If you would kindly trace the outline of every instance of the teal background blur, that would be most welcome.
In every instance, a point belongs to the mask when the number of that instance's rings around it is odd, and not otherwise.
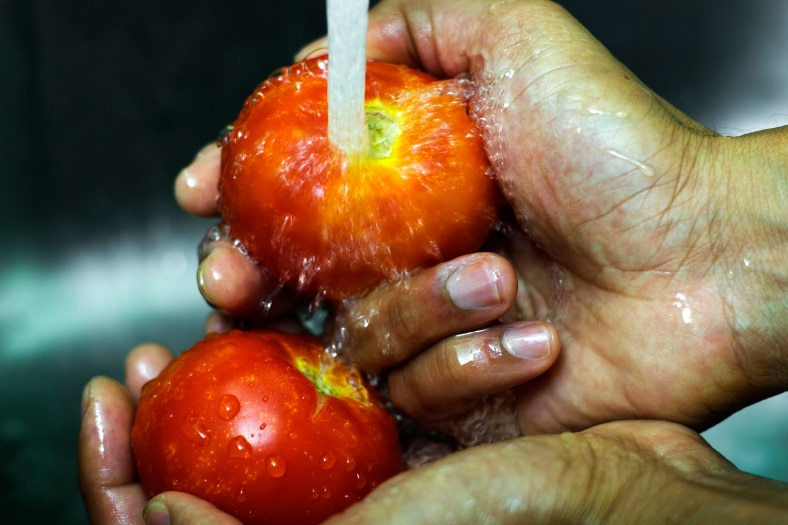
[[[234,117],[251,89],[277,67],[288,64],[295,50],[325,32],[323,0],[201,2],[171,0],[124,2],[37,0],[0,0],[0,214],[6,227],[0,251],[0,505],[3,523],[87,523],[76,483],[75,450],[82,385],[96,373],[121,378],[126,351],[141,341],[156,340],[180,351],[200,338],[208,308],[195,289],[196,244],[212,221],[193,219],[179,211],[172,198],[172,179],[202,145],[214,139],[220,129]],[[788,124],[788,3],[778,0],[720,0],[712,5],[704,0],[650,2],[568,0],[563,3],[648,85],[688,114],[725,135]],[[783,395],[739,413],[705,436],[742,469],[788,481],[788,402]]]

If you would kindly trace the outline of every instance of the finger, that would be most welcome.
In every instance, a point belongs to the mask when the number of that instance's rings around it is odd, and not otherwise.
[[[248,323],[257,324],[291,311],[298,299],[297,294],[277,283],[267,280],[264,273],[253,261],[230,242],[226,240],[220,240],[209,244],[206,257],[201,261],[197,274],[198,287],[204,298],[213,306],[232,317],[247,318]],[[227,328],[224,324],[221,329]]]
[[[177,492],[166,492],[153,497],[144,509],[144,519],[146,525],[241,525],[241,522],[232,516],[223,512],[207,501],[188,494]]]
[[[125,384],[128,391],[135,406],[138,404],[141,390],[144,384],[158,376],[161,371],[174,357],[172,353],[166,348],[161,345],[153,343],[146,343],[135,347],[129,354],[126,359],[125,370]]]
[[[512,307],[517,290],[517,277],[507,259],[492,253],[478,253],[461,257],[423,271],[411,277],[390,285],[384,285],[362,298],[348,303],[338,313],[334,326],[330,327],[335,344],[346,351],[353,362],[365,371],[376,372],[399,364],[418,352],[447,336],[480,328],[495,321]]]
[[[140,523],[146,499],[140,486],[137,482],[129,435],[133,420],[134,406],[131,398],[125,388],[114,380],[104,377],[95,377],[86,386],[83,401],[83,414],[78,442],[78,471],[79,483],[91,524]]]
[[[482,398],[515,387],[540,375],[552,365],[559,353],[559,340],[554,328],[546,322],[534,321],[495,326],[481,331],[448,338],[418,355],[388,375],[389,396],[396,407],[424,426],[449,432],[458,417],[474,409]]]
[[[295,54],[294,59],[297,62],[311,58],[327,54],[328,50],[328,40],[326,36],[323,36],[305,46]]]
[[[221,240],[211,244],[208,254],[201,262],[197,273],[198,287],[204,297],[209,303],[217,308],[237,317],[249,315],[258,311],[266,294],[271,293],[274,287],[265,281],[262,273],[255,263],[228,241]]]
[[[220,175],[221,150],[215,143],[211,143],[200,150],[192,162],[179,173],[175,180],[174,189],[176,201],[187,212],[197,216],[210,217],[219,215],[218,202],[219,191],[218,187]]]
[[[221,312],[214,311],[207,317],[205,324],[205,334],[217,333],[219,334],[228,332],[235,328],[233,320],[231,317]]]

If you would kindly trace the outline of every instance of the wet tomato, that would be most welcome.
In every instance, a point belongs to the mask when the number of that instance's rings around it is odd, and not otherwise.
[[[148,496],[169,490],[185,491],[209,501],[247,524],[316,524],[358,501],[381,482],[400,471],[402,466],[396,424],[373,390],[367,388],[357,372],[328,359],[320,342],[308,336],[268,331],[233,332],[210,336],[179,356],[156,378],[144,386],[132,431],[132,444],[140,481]]]
[[[397,65],[368,61],[366,71],[365,113],[370,137],[368,152],[349,158],[328,142],[327,57],[319,57],[294,65],[260,85],[246,101],[237,120],[223,133],[219,208],[230,233],[273,279],[298,290],[335,299],[359,295],[385,280],[393,279],[410,270],[424,267],[479,249],[496,222],[498,193],[475,121],[469,114],[469,83],[458,80],[438,81],[427,74]]]

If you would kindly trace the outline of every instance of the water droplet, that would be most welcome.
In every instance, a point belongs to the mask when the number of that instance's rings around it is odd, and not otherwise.
[[[266,422],[263,422],[259,427],[260,430],[264,430],[266,428],[267,424]]]
[[[244,437],[239,435],[231,439],[228,445],[228,453],[229,457],[237,459],[246,459],[252,456],[252,447]]]
[[[685,324],[692,324],[692,311],[687,301],[687,297],[684,293],[679,293],[675,295],[675,300],[672,305],[681,310],[681,315],[682,319]]]
[[[312,500],[318,499],[320,495],[319,491],[315,488],[312,488],[310,491],[309,498]]]
[[[240,410],[240,403],[237,397],[230,394],[226,394],[221,397],[218,406],[218,413],[220,418],[228,421],[234,418]]]
[[[241,488],[238,494],[237,499],[238,502],[243,503],[247,500],[247,496],[245,493],[243,488]]]
[[[348,455],[345,459],[345,468],[347,472],[351,472],[355,469],[356,465],[356,460],[354,456],[350,455]]]
[[[328,453],[324,455],[321,459],[321,468],[324,470],[329,470],[334,467],[337,459],[336,455],[332,452],[328,452]]]
[[[650,177],[655,177],[655,172],[653,168],[643,162],[637,160],[617,151],[610,149],[603,150],[613,156],[617,158],[630,163],[637,167],[645,176]]]
[[[219,136],[217,140],[217,146],[221,147],[225,146],[230,140],[230,136],[233,129],[233,125],[228,125],[220,131]]]
[[[263,402],[268,402],[269,398],[269,396],[268,395],[264,395],[262,399]]]
[[[209,431],[200,423],[199,422],[189,425],[185,425],[181,430],[188,440],[202,446],[208,446],[211,442]]]
[[[506,68],[501,71],[500,71],[498,76],[499,80],[510,79],[514,76],[515,72],[514,69],[510,68]]]
[[[321,490],[321,497],[324,499],[328,499],[331,497],[332,493],[330,489],[326,486],[323,486]]]
[[[268,473],[271,477],[278,478],[282,477],[285,474],[287,467],[285,460],[280,455],[274,455],[270,456],[266,459],[266,469]]]
[[[367,481],[366,477],[363,473],[359,472],[357,472],[355,476],[355,488],[359,490],[365,487],[367,483]]]

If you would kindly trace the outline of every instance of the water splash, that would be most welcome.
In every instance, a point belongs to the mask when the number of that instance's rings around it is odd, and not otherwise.
[[[513,390],[507,390],[496,394],[487,396],[481,400],[473,410],[461,418],[454,421],[449,433],[455,439],[461,447],[466,448],[505,440],[521,436],[515,409],[516,396]]]

